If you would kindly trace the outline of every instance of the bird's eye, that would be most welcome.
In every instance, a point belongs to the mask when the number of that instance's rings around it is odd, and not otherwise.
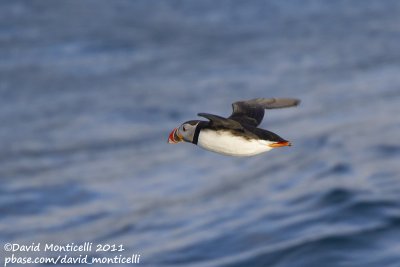
[[[186,127],[184,125],[183,127],[183,131],[186,131]]]

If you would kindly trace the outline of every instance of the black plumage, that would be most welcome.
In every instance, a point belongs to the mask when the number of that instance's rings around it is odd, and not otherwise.
[[[265,109],[272,109],[289,107],[298,105],[301,100],[290,98],[259,98],[246,101],[239,101],[232,104],[233,113],[227,118],[216,115],[205,113],[200,113],[197,115],[209,119],[209,122],[201,122],[198,126],[199,129],[210,129],[218,131],[222,131],[225,130],[230,132],[235,135],[242,136],[248,139],[259,139],[277,142],[283,142],[287,141],[275,133],[256,127],[261,123],[264,116]]]

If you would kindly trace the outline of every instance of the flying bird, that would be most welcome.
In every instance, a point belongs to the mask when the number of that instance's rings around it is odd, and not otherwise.
[[[175,144],[183,141],[195,144],[207,150],[225,155],[236,156],[251,156],[266,152],[274,148],[287,146],[291,146],[291,143],[273,132],[258,128],[263,119],[265,109],[272,109],[296,106],[300,103],[300,100],[292,98],[258,98],[245,101],[239,101],[232,104],[233,112],[228,118],[206,113],[198,113],[198,115],[207,119],[209,121],[193,120],[188,121],[171,131],[168,139],[168,143]]]

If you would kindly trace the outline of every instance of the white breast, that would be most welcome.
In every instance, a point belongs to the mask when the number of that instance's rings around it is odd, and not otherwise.
[[[206,129],[200,131],[197,145],[205,149],[218,153],[226,155],[237,156],[250,156],[254,155],[268,151],[272,149],[269,144],[274,143],[269,141],[261,140],[249,140],[243,137],[234,135],[228,131],[217,131]]]

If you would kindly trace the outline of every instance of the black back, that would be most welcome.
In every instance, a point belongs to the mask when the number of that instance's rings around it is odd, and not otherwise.
[[[216,115],[205,113],[199,113],[198,115],[208,119],[210,121],[208,122],[201,121],[196,129],[195,137],[193,143],[197,144],[199,134],[201,129],[224,130],[229,130],[233,134],[251,139],[259,139],[277,142],[287,141],[274,133],[257,127],[262,121],[265,109],[271,109],[289,107],[298,105],[300,101],[292,98],[258,98],[246,101],[239,101],[232,104],[233,111],[230,117],[226,118]]]

